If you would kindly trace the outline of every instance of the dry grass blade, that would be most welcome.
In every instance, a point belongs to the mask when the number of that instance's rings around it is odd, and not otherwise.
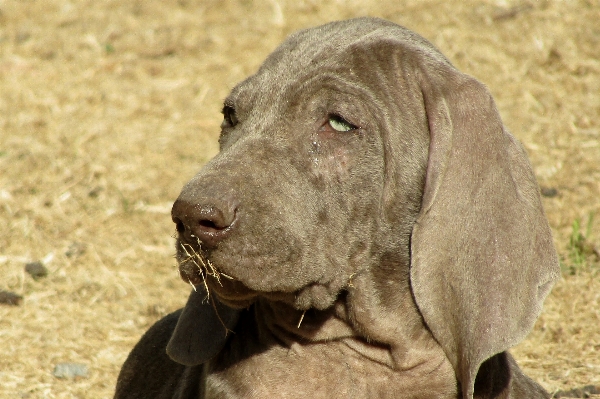
[[[304,310],[298,322],[297,327],[299,329],[306,313],[306,310]]]
[[[197,238],[198,250],[189,244],[185,243],[180,243],[182,250],[186,253],[187,257],[182,260],[178,265],[185,268],[185,264],[191,262],[198,270],[202,279],[202,284],[206,293],[205,302],[210,301],[217,317],[225,330],[225,334],[233,333],[222,319],[213,298],[210,295],[210,291],[207,282],[207,277],[212,277],[217,280],[218,284],[222,286],[220,278],[224,277],[228,279],[234,279],[230,276],[220,272],[215,268],[210,260],[206,258],[202,250],[201,242]],[[196,293],[197,291],[195,285],[188,279],[188,281]]]
[[[197,269],[202,279],[202,283],[207,294],[207,301],[210,297],[210,291],[207,282],[207,277],[212,277],[216,280],[218,284],[222,286],[221,281],[221,276],[232,280],[232,277],[222,273],[217,270],[209,259],[207,259],[202,250],[201,242],[197,238],[198,247],[197,251],[192,245],[185,243],[180,243],[180,246],[187,256],[179,262],[179,266],[184,268],[190,261]],[[196,291],[195,285],[189,280],[188,281]]]
[[[235,333],[234,331],[228,328],[226,324],[223,320],[219,313],[218,309],[215,303],[213,298],[210,298],[210,301],[212,306],[219,321],[224,328],[225,329],[225,333],[226,337],[229,333]]]

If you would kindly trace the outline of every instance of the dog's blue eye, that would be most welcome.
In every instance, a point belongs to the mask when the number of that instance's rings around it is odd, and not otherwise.
[[[357,129],[357,126],[352,125],[352,124],[340,117],[336,115],[331,115],[328,120],[328,123],[333,130],[340,132],[347,132],[352,130]]]

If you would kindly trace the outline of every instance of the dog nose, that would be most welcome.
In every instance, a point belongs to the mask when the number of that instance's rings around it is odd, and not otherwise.
[[[195,238],[199,239],[204,248],[209,248],[214,247],[229,234],[236,220],[236,211],[234,207],[227,204],[219,204],[215,203],[199,204],[195,202],[180,198],[178,198],[175,202],[172,208],[172,219],[176,226],[177,232],[187,240],[193,242]]]

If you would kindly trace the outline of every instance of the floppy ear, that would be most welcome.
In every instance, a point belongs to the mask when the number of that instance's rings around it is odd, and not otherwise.
[[[430,130],[429,158],[421,211],[413,230],[411,245],[411,283],[417,305],[426,323],[452,363],[462,388],[463,398],[472,398],[475,378],[482,362],[521,341],[531,329],[541,310],[542,303],[560,272],[550,230],[544,214],[535,178],[523,148],[504,127],[491,96],[482,84],[446,65],[421,72],[430,74],[420,81]]]
[[[228,333],[232,330],[237,322],[240,312],[239,310],[230,308],[223,304],[213,295],[207,301],[205,291],[199,290],[198,292],[192,291],[182,312],[166,349],[168,355],[175,362],[188,366],[192,366],[204,363],[212,358],[222,349],[226,342]]]

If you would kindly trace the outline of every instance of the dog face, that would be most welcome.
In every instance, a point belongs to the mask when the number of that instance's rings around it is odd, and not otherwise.
[[[408,272],[410,231],[419,210],[427,160],[428,137],[422,108],[401,105],[403,98],[408,104],[408,83],[397,70],[392,75],[379,65],[388,65],[394,57],[403,57],[396,52],[387,53],[387,43],[358,43],[341,49],[335,41],[297,65],[299,54],[313,49],[321,39],[300,34],[271,55],[259,72],[237,86],[225,101],[220,153],[185,187],[173,209],[173,217],[179,227],[178,255],[184,280],[199,282],[202,271],[186,260],[192,251],[202,251],[217,273],[206,278],[209,288],[230,304],[245,305],[257,295],[290,302],[299,309],[326,309],[349,284],[352,276],[366,271],[381,263],[382,255],[393,253],[398,262],[395,268]],[[381,82],[372,76],[388,73],[388,82]],[[338,37],[348,40],[342,31]]]

